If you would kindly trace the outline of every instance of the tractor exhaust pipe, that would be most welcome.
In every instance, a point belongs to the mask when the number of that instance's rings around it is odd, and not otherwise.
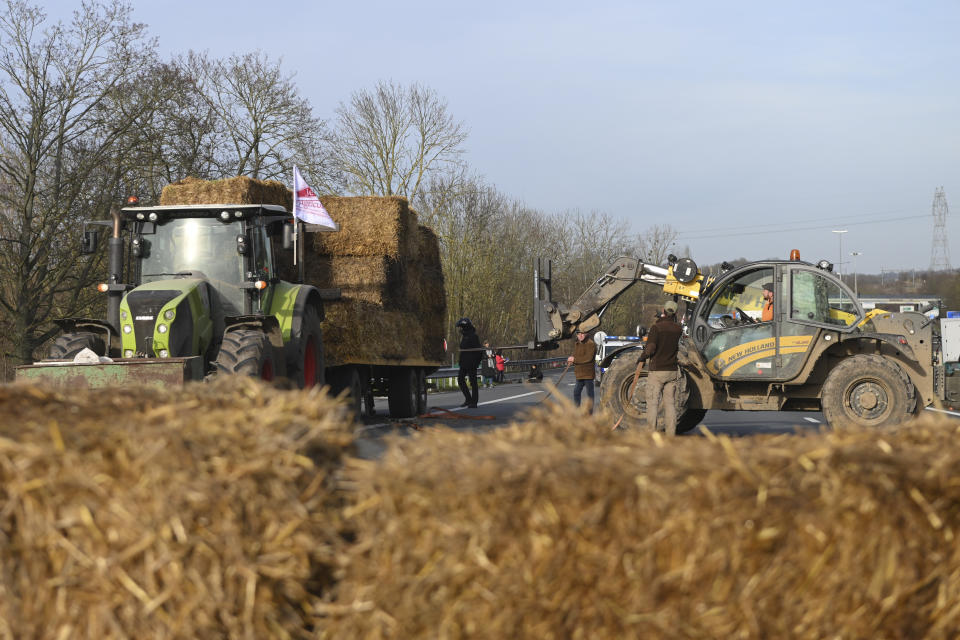
[[[113,232],[108,241],[108,262],[107,321],[119,335],[120,329],[120,305],[125,289],[120,280],[123,262],[123,241],[121,235],[122,221],[119,207],[114,206],[110,209],[113,222]]]

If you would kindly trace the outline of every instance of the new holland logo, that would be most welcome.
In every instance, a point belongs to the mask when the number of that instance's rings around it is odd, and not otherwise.
[[[155,316],[149,315],[145,315],[141,316],[136,316],[135,319],[137,321],[150,321],[155,319]]]

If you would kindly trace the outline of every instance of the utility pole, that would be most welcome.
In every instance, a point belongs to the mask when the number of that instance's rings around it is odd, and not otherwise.
[[[856,260],[857,256],[862,255],[862,252],[856,251],[852,251],[850,254],[853,258],[854,287],[855,291],[855,295],[858,299],[859,297],[857,283],[857,275]]]
[[[835,229],[831,232],[838,234],[839,242],[839,258],[837,266],[837,274],[842,282],[842,266],[843,260],[842,239],[843,235],[849,231],[846,229]]]
[[[934,220],[934,225],[931,254],[930,271],[951,270],[947,243],[946,226],[946,219],[949,212],[944,190],[942,186],[935,190],[935,195],[932,207],[932,213]]]

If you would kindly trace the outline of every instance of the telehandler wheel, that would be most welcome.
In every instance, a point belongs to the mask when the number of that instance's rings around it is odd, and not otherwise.
[[[48,359],[54,359],[71,360],[80,352],[85,348],[89,348],[97,354],[101,356],[106,355],[106,351],[103,339],[100,335],[89,332],[73,332],[63,334],[57,338],[48,351]]]
[[[272,381],[277,373],[274,351],[267,335],[259,331],[247,329],[226,331],[215,364],[216,374],[237,374],[257,377],[267,381]]]
[[[324,358],[321,327],[318,313],[315,307],[308,305],[303,318],[298,361],[295,365],[295,374],[298,387],[302,389],[323,385],[325,381],[324,370]]]
[[[832,428],[855,426],[884,427],[898,424],[910,418],[917,405],[915,388],[897,364],[879,355],[856,355],[843,360],[828,375],[821,392],[822,412]]]
[[[412,368],[400,368],[392,373],[389,380],[388,404],[391,418],[405,418],[412,417],[417,414],[419,387],[417,377],[417,370]]]
[[[598,408],[605,409],[616,419],[623,416],[620,426],[625,429],[635,428],[641,429],[646,427],[645,411],[645,387],[646,375],[642,376],[636,388],[636,394],[631,402],[631,391],[634,385],[636,367],[640,352],[628,353],[616,358],[604,374],[601,383]]]

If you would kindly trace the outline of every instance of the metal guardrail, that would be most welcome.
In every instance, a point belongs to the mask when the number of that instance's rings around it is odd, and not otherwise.
[[[504,374],[504,383],[513,383],[525,380],[532,364],[538,364],[543,371],[551,369],[565,367],[567,360],[567,356],[553,358],[524,360],[511,360],[507,362]],[[427,376],[428,381],[432,382],[436,390],[458,389],[457,378],[459,371],[458,367],[446,367],[437,370]],[[482,377],[478,369],[478,383],[482,383]]]

